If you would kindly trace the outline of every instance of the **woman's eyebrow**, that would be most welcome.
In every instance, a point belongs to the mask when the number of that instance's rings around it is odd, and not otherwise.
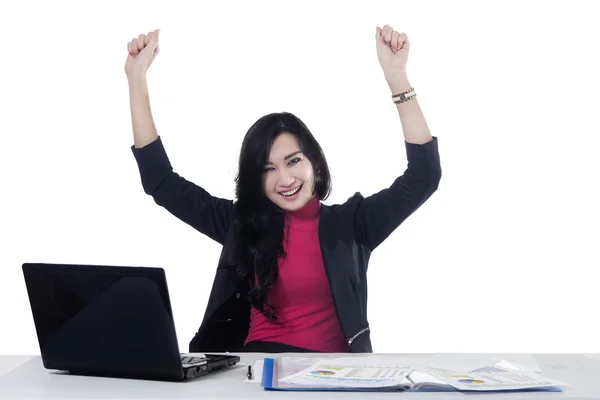
[[[295,155],[300,153],[303,151],[299,150],[284,157],[284,160],[288,160],[289,159]],[[267,165],[272,164],[272,163],[273,162],[269,161],[268,160]]]

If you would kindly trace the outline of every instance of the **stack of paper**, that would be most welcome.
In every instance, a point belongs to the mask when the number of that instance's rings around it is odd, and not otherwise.
[[[266,389],[281,390],[346,390],[357,391],[361,390],[374,391],[489,391],[561,391],[567,384],[544,377],[532,371],[519,369],[512,364],[498,363],[468,371],[464,371],[421,365],[397,365],[397,360],[380,356],[373,357],[351,357],[324,359],[303,359],[291,357],[264,358],[262,384]]]

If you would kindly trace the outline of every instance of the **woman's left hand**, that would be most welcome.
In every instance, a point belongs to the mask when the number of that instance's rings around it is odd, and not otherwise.
[[[406,67],[409,50],[409,42],[406,33],[400,33],[392,29],[389,25],[385,25],[383,29],[376,27],[376,43],[378,59],[381,66],[386,77],[394,76],[400,74],[406,74]]]

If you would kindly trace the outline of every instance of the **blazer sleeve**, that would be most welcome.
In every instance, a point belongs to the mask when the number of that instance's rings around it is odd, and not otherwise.
[[[400,224],[416,210],[437,190],[441,175],[441,167],[438,147],[437,136],[425,144],[417,144],[405,142],[408,165],[403,174],[395,180],[391,186],[362,200],[357,207],[355,217],[355,225],[359,241],[373,250],[387,238]]]
[[[233,209],[233,201],[212,196],[203,188],[185,179],[174,172],[169,160],[161,139],[160,135],[155,141],[141,148],[136,148],[133,144],[131,148],[139,169],[142,185],[145,193],[153,197],[154,201],[182,221],[221,244],[223,244],[232,219]]]

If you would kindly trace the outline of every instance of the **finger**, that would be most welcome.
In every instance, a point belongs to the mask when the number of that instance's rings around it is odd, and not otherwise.
[[[391,38],[391,43],[390,41],[392,51],[395,53],[398,49],[399,42],[398,39],[400,35],[400,33],[396,31],[393,31]]]
[[[380,27],[376,27],[376,42],[379,44],[384,44],[384,42],[382,36],[382,30]]]
[[[409,47],[409,43],[408,38],[406,33],[401,33],[398,39],[399,50],[401,48],[408,49]]]
[[[385,25],[383,29],[382,35],[383,39],[386,44],[390,44],[391,40],[391,35],[392,37],[393,30],[389,25]]]
[[[145,39],[145,35],[144,34],[140,34],[138,38],[137,43],[138,51],[142,51],[145,46],[145,42],[144,44]]]
[[[154,49],[154,53],[159,54],[157,53],[161,50],[158,47],[158,41],[160,34],[160,30],[158,29],[156,29],[152,34],[153,43],[156,43],[156,47]]]
[[[155,53],[158,46],[158,35],[156,31],[155,31],[151,33],[150,32],[150,36],[149,41],[147,47],[151,48]]]
[[[133,55],[137,55],[139,53],[137,43],[137,38],[135,38],[130,42],[132,53]]]
[[[139,46],[139,38],[133,38],[132,41],[132,47],[134,51],[134,54],[138,55],[140,51]]]
[[[158,40],[158,29],[156,29],[156,30],[148,32],[145,39],[145,45],[147,45],[154,39]]]

